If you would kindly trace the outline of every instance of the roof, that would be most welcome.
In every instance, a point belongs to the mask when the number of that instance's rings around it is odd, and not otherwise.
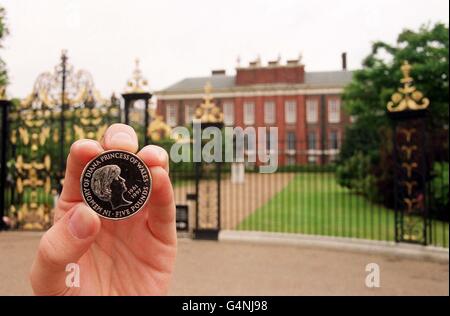
[[[205,84],[209,81],[214,89],[222,89],[231,88],[235,86],[235,76],[219,75],[213,75],[208,77],[204,77],[186,78],[172,85],[167,88],[161,91],[168,92],[173,92],[195,90],[203,90]]]
[[[203,91],[205,85],[209,80],[214,90],[226,90],[236,88],[235,81],[235,76],[227,75],[212,75],[205,77],[196,77],[186,78],[166,88],[155,93],[158,94],[171,94],[181,92],[194,92]],[[352,71],[326,71],[322,72],[305,72],[305,82],[301,84],[310,87],[321,87],[325,86],[332,87],[343,87],[351,81],[353,73]]]
[[[326,71],[324,72],[305,72],[305,83],[312,85],[331,85],[344,86],[348,84],[352,79],[353,71]]]

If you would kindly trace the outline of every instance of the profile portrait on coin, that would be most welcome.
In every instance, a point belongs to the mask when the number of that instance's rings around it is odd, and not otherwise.
[[[133,203],[127,200],[122,196],[127,190],[126,183],[125,185],[126,180],[120,176],[121,170],[119,166],[115,165],[107,165],[98,169],[93,173],[91,181],[91,187],[95,195],[101,200],[106,202],[110,202],[113,210],[123,206],[127,206]]]

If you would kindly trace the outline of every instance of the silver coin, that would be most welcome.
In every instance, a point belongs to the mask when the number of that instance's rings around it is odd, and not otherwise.
[[[113,150],[104,152],[93,159],[85,166],[80,180],[82,197],[86,204],[102,217],[115,220],[125,219],[137,213],[143,208],[150,196],[152,185],[152,178],[147,166],[139,157],[132,153],[119,150]]]

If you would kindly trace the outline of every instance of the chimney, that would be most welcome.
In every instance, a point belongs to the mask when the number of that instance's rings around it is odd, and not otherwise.
[[[345,52],[343,52],[341,56],[342,60],[342,70],[345,71],[347,70],[347,53]]]
[[[212,74],[213,76],[216,75],[226,75],[226,71],[224,69],[221,69],[217,70],[212,70]]]

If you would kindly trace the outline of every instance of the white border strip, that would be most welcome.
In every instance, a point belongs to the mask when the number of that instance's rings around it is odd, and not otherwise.
[[[219,241],[236,242],[246,242],[268,244],[276,244],[293,245],[311,247],[317,247],[327,249],[342,250],[367,253],[373,254],[390,255],[409,258],[449,263],[449,249],[431,246],[423,246],[403,243],[399,244],[392,242],[340,237],[319,236],[288,233],[278,233],[251,231],[242,231],[222,230],[219,234]]]

